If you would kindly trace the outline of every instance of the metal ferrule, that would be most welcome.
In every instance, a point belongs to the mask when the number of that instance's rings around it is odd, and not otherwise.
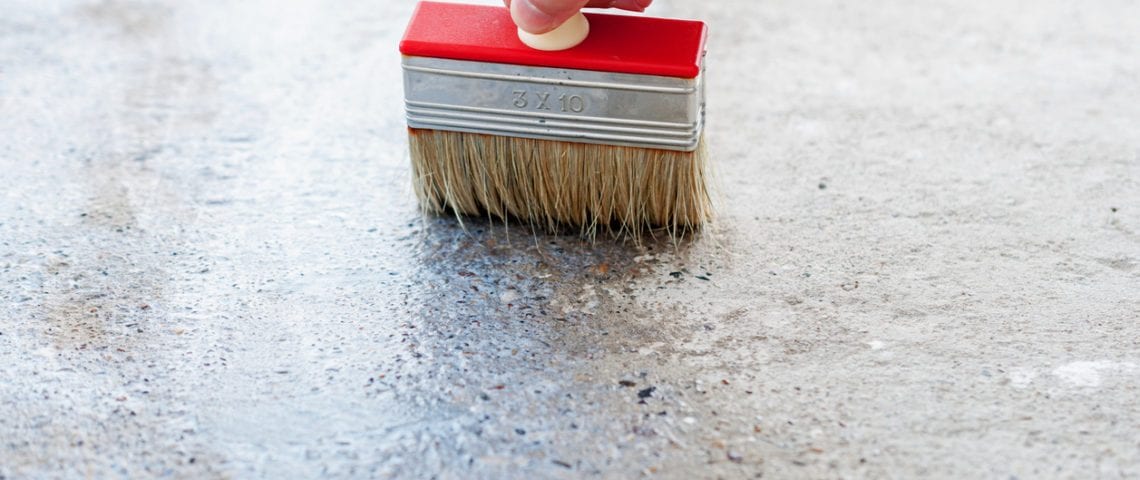
[[[553,68],[521,66],[434,58],[404,56],[403,64],[408,127],[563,141],[686,151],[696,150],[703,130],[705,108],[703,73],[692,79]]]

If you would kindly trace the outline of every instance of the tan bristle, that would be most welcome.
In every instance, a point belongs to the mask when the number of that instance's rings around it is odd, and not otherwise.
[[[416,194],[424,209],[433,212],[453,211],[457,214],[519,220],[551,232],[574,227],[587,235],[605,232],[636,237],[646,230],[664,229],[674,236],[695,230],[710,220],[713,212],[707,181],[707,155],[703,137],[697,150],[689,152],[577,143],[409,128],[410,148]]]

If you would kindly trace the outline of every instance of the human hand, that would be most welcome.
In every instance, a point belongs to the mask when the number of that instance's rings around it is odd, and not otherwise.
[[[513,20],[522,30],[534,34],[543,34],[551,31],[561,25],[583,8],[616,8],[640,12],[650,5],[653,0],[503,0],[510,9]]]

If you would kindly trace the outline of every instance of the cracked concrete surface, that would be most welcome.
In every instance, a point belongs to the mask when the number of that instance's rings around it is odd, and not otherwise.
[[[723,198],[722,217],[711,231],[676,246],[664,240],[641,246],[532,234],[521,227],[420,217],[410,192],[396,45],[412,1],[5,1],[0,29],[0,478],[262,478],[755,478],[1136,478],[1140,472],[1140,4],[1126,0],[1017,2],[888,1],[862,5],[824,0],[687,2],[659,0],[656,14],[706,19],[711,25],[709,134]]]

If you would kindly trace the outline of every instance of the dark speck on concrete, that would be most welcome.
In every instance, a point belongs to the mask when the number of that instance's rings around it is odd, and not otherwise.
[[[674,278],[681,278],[682,274],[682,272],[680,271],[673,271],[675,272],[671,272],[668,274]]]
[[[632,387],[636,386],[636,382],[628,380],[622,380],[618,382],[620,386],[627,387]]]
[[[526,435],[526,430],[521,428],[516,428],[515,430],[516,434],[521,435]]]
[[[650,398],[655,391],[656,391],[656,387],[652,386],[641,390],[637,393],[638,398],[643,399]]]

